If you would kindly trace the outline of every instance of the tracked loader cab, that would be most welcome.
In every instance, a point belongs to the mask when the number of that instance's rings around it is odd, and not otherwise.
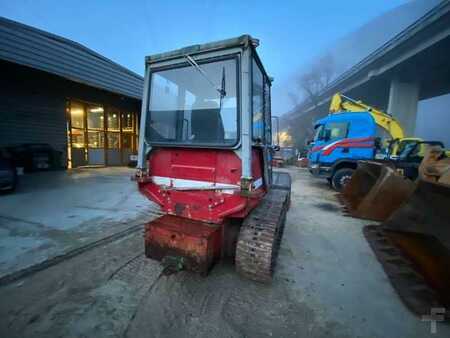
[[[270,162],[272,147],[270,97],[271,82],[256,52],[258,41],[246,35],[237,38],[201,45],[197,45],[147,57],[141,120],[137,178],[140,191],[151,200],[158,204],[166,215],[146,225],[145,247],[147,256],[161,261],[165,264],[198,271],[206,273],[216,259],[223,256],[235,256],[238,270],[253,279],[268,280],[272,273],[290,193],[290,177],[286,174],[273,174]],[[244,232],[254,226],[260,226],[261,230],[251,238]],[[274,212],[263,217],[260,209]],[[261,248],[260,252],[251,252],[251,246]],[[256,214],[260,217],[258,222],[254,218]],[[278,226],[270,228],[269,222]]]

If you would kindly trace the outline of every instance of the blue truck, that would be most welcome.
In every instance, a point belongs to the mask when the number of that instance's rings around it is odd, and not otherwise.
[[[326,117],[317,121],[314,126],[315,130],[315,137],[310,143],[308,156],[310,172],[315,176],[327,178],[331,186],[337,191],[341,191],[352,175],[357,166],[358,160],[396,160],[408,144],[413,144],[424,141],[418,138],[407,137],[398,121],[390,115],[371,106],[338,93],[332,97],[330,108],[330,114]]]
[[[357,166],[357,160],[369,160],[383,156],[377,141],[380,137],[380,130],[370,112],[343,112],[345,113],[332,114],[315,122],[315,134],[313,139],[310,144],[310,149],[308,154],[309,166],[309,170],[314,176],[326,178],[335,190],[340,191],[350,178]]]

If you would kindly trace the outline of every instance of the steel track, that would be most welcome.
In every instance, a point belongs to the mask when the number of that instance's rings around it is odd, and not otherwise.
[[[257,281],[264,282],[270,282],[274,271],[283,234],[287,210],[289,205],[289,192],[285,190],[272,189],[264,198],[258,207],[255,208],[245,220],[241,228],[236,249],[236,268],[239,273],[247,278]]]

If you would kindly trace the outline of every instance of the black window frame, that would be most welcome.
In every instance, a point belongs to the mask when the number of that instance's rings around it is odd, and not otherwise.
[[[323,133],[325,129],[325,124],[319,124],[314,127],[314,133],[313,140],[314,142],[323,140]],[[319,129],[321,130],[318,130]]]
[[[263,144],[263,145],[267,144],[266,133],[266,116],[267,112],[265,96],[266,86],[266,82],[270,91],[271,83],[259,58],[255,52],[253,52],[251,58],[251,118],[251,140],[254,145]],[[255,142],[258,141],[254,138],[253,119],[254,107],[253,103],[254,91],[253,81],[254,69],[254,62],[257,66],[262,75],[262,98],[263,106],[262,113],[263,129],[261,142]]]
[[[236,112],[236,128],[237,126],[236,135],[236,141],[232,144],[193,143],[171,142],[157,142],[149,140],[147,135],[149,128],[147,128],[147,122],[151,117],[150,110],[151,86],[154,72],[155,73],[166,70],[188,67],[192,67],[189,62],[182,62],[165,66],[155,67],[150,68],[150,72],[148,90],[148,100],[146,110],[146,121],[141,122],[146,124],[145,126],[145,135],[143,135],[145,142],[151,146],[162,147],[200,148],[219,149],[235,149],[240,146],[241,138],[241,78],[240,74],[241,66],[241,52],[231,53],[227,55],[215,56],[202,59],[197,59],[195,60],[198,65],[228,60],[234,60],[236,64],[236,105],[237,103]],[[201,55],[200,53],[195,56]]]

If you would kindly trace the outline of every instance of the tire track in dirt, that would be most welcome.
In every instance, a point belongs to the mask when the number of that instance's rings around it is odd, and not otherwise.
[[[142,252],[142,236],[138,231],[132,235],[93,249],[28,277],[20,281],[0,288],[0,318],[0,337],[82,337],[122,336],[132,313],[143,296],[146,286],[158,276],[161,269],[159,264],[145,258]]]
[[[136,232],[131,235],[98,247],[32,275],[19,282],[0,288],[0,336],[11,337],[121,337],[126,336],[130,338],[141,337],[279,337],[297,336],[320,337],[345,337],[339,324],[326,322],[316,314],[309,304],[302,301],[288,281],[290,271],[282,266],[298,264],[294,256],[286,253],[288,248],[283,242],[280,252],[280,266],[271,285],[263,285],[239,277],[230,261],[217,264],[206,279],[194,273],[184,272],[168,276],[161,275],[162,269],[159,263],[144,257],[142,235]],[[285,235],[289,236],[289,227]]]
[[[334,337],[333,332],[327,328],[334,323],[321,323],[316,317],[313,311],[305,304],[298,301],[290,292],[286,282],[281,279],[277,279],[270,285],[264,285],[247,280],[237,275],[232,264],[228,263],[222,263],[215,266],[210,275],[206,278],[187,272],[182,272],[161,279],[147,296],[143,298],[135,317],[128,330],[127,337],[258,337],[285,337],[306,334],[310,337]]]

